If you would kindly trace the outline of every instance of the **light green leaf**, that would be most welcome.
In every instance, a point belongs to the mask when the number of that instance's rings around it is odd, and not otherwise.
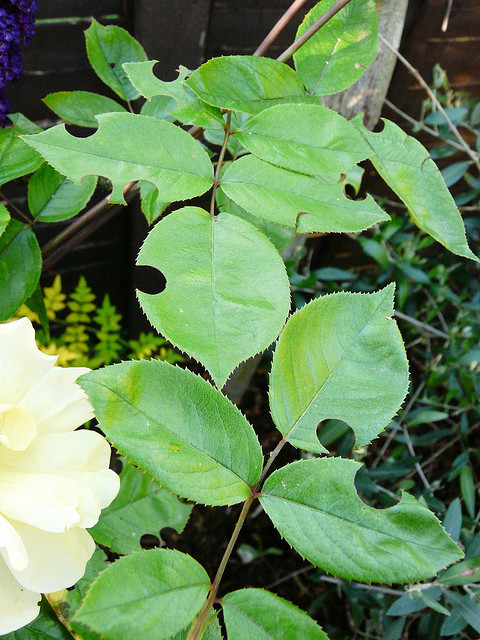
[[[221,179],[221,188],[225,194],[252,214],[275,223],[296,229],[298,233],[321,232],[354,232],[363,230],[380,221],[388,220],[389,216],[377,205],[370,195],[362,201],[351,200],[345,196],[342,182],[333,183],[316,177],[299,174],[272,165],[249,154],[237,160],[228,167]]]
[[[305,613],[290,602],[267,591],[261,589],[247,588],[228,593],[221,601],[228,637],[237,640],[328,640],[327,636],[316,622]]]
[[[273,164],[290,170],[313,175],[338,174],[345,173],[355,165],[369,156],[371,152],[351,123],[335,112],[323,106],[302,104],[280,104],[261,112],[234,133],[245,147],[256,156]]]
[[[269,107],[282,103],[320,103],[317,97],[307,95],[300,79],[294,71],[285,64],[269,58],[250,56],[227,56],[212,59],[204,64],[192,73],[185,83],[191,89],[203,100],[209,104],[222,108],[256,114]]]
[[[411,582],[428,578],[463,555],[458,546],[450,539],[433,513],[406,492],[399,503],[391,508],[378,510],[366,505],[357,494],[354,484],[355,475],[361,465],[353,460],[338,458],[319,458],[295,462],[273,473],[265,482],[260,499],[261,504],[283,537],[303,556],[315,565],[342,578],[364,582]]]
[[[23,302],[32,295],[38,283],[41,271],[41,252],[35,236],[32,230],[13,218],[0,238],[0,323],[11,318]]]
[[[158,294],[137,293],[139,302],[153,326],[173,344],[203,364],[211,374],[217,386],[222,387],[230,374],[241,361],[267,348],[275,339],[282,328],[290,307],[289,285],[283,262],[274,247],[258,229],[240,218],[223,213],[213,220],[207,212],[197,207],[187,207],[176,211],[161,220],[150,232],[138,256],[137,264],[152,266],[162,271],[167,281],[166,289]]]
[[[159,201],[159,191],[157,187],[151,183],[143,181],[139,182],[141,202],[141,210],[150,226],[164,211],[170,203]]]
[[[155,483],[147,476],[131,465],[125,465],[120,476],[121,482],[120,491],[111,505],[102,511],[101,519],[89,532],[98,543],[109,548],[116,553],[125,555],[141,549],[140,544],[141,536],[148,533],[158,536],[161,529],[167,527],[174,529],[180,534],[187,523],[193,505],[185,504],[177,497]]]
[[[41,222],[57,222],[69,219],[74,216],[86,206],[95,190],[97,182],[96,176],[86,176],[82,181],[81,185],[76,184],[59,173],[45,162],[30,179],[28,189],[28,203],[31,215]]]
[[[55,93],[50,93],[42,100],[54,113],[67,122],[79,126],[97,128],[98,123],[96,117],[97,115],[108,112],[124,112],[125,108],[114,100],[102,95],[85,91],[63,91]]]
[[[171,112],[175,118],[184,124],[193,124],[206,128],[223,128],[224,122],[221,111],[200,99],[192,90],[185,86],[185,80],[190,71],[184,67],[180,65],[178,78],[170,82],[162,81],[154,75],[153,68],[157,61],[153,60],[148,62],[124,64],[124,68],[133,85],[139,90],[141,94],[149,100],[157,96],[167,96],[175,100],[176,106]]]
[[[21,114],[11,114],[10,117],[15,126],[4,129],[0,129],[0,187],[4,184],[14,179],[28,174],[36,170],[43,162],[42,157],[33,149],[26,144],[19,136],[30,133],[37,133],[43,130]]]
[[[168,96],[155,96],[151,99],[146,101],[142,106],[139,114],[161,119],[165,119],[170,122],[174,122],[175,118],[170,114],[176,107],[176,101]]]
[[[443,573],[438,579],[440,583],[452,586],[458,586],[480,582],[480,555],[477,555],[456,564]]]
[[[367,444],[389,423],[401,405],[408,389],[408,365],[402,339],[396,324],[392,319],[394,288],[393,284],[373,294],[341,292],[323,296],[310,302],[290,318],[280,337],[274,354],[270,384],[270,407],[275,424],[292,445],[320,454],[325,451],[318,441],[316,430],[320,421],[331,418],[344,421],[354,429],[358,447]]]
[[[4,205],[0,204],[0,235],[2,235],[6,228],[10,220],[10,215],[7,209]]]
[[[40,607],[40,613],[36,619],[26,626],[13,632],[1,636],[1,640],[72,640],[72,636],[56,617],[51,608],[45,600],[42,600]]]
[[[221,632],[221,628],[216,615],[214,611],[212,616],[210,614],[210,620],[208,623],[202,636],[202,640],[224,640]],[[190,623],[185,629],[173,636],[170,640],[187,640],[188,634],[192,625]]]
[[[178,127],[166,121],[129,113],[111,113],[98,116],[99,129],[89,138],[77,138],[67,133],[64,125],[59,125],[35,136],[24,136],[25,141],[39,152],[58,171],[79,185],[84,175],[101,175],[110,179],[113,185],[113,191],[110,201],[124,204],[123,189],[130,181],[145,180],[155,184],[165,201],[181,200],[200,195],[209,189],[213,182],[213,168],[206,152],[199,142]]]
[[[416,140],[405,133],[395,124],[385,119],[383,131],[372,134],[362,123],[362,114],[355,117],[352,121],[374,152],[371,161],[381,176],[406,205],[415,224],[454,253],[478,261],[477,257],[468,247],[462,219],[453,199],[444,182],[439,170],[426,149]]]
[[[206,381],[190,372],[161,361],[153,360],[118,364],[95,371],[79,379],[79,383],[88,394],[102,429],[121,453],[136,465],[147,471],[155,480],[175,493],[191,500],[213,505],[231,504],[245,500],[250,494],[250,489],[259,479],[263,460],[258,440],[251,426],[237,408],[222,394]]]
[[[149,551],[139,552],[120,559],[103,572],[93,584],[82,605],[73,619],[83,623],[109,640],[131,640],[136,637],[145,640],[165,640],[184,628],[200,609],[208,593],[211,581],[202,566],[189,556],[174,550],[154,549]]]
[[[334,16],[294,54],[295,68],[310,93],[318,95],[328,95],[343,91],[359,79],[374,60],[377,52],[378,40],[378,26],[374,0],[353,0]],[[297,31],[297,39],[334,4],[335,0],[322,0],[307,15]]]
[[[85,32],[87,55],[94,70],[100,79],[125,101],[138,98],[140,94],[131,83],[122,67],[122,63],[147,61],[147,56],[142,46],[124,29],[115,25],[103,26],[92,18],[92,24]]]

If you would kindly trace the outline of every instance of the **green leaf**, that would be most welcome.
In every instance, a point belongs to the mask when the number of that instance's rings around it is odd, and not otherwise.
[[[338,174],[346,172],[359,162],[368,157],[371,152],[351,123],[335,112],[323,106],[300,104],[280,104],[261,112],[235,132],[236,137],[252,153],[262,159],[287,169],[312,175]]]
[[[176,101],[168,96],[155,96],[151,99],[146,101],[142,106],[139,114],[152,117],[159,119],[165,119],[172,123],[175,119],[170,113],[176,108]]]
[[[40,607],[40,612],[37,618],[25,627],[11,633],[1,636],[2,640],[72,640],[72,636],[60,622],[57,618],[46,600],[42,600]]]
[[[0,129],[0,186],[14,179],[28,174],[36,170],[43,162],[42,157],[33,149],[26,144],[19,136],[30,133],[37,133],[43,130],[21,114],[11,114],[10,117],[15,126],[4,129]]]
[[[154,549],[149,551],[139,552],[120,559],[103,572],[93,584],[83,604],[73,619],[83,623],[109,640],[131,640],[136,637],[145,640],[163,640],[169,638],[187,625],[199,611],[208,593],[211,581],[202,566],[189,556],[174,550]]]
[[[67,133],[64,125],[59,125],[35,136],[24,136],[25,141],[42,154],[55,169],[77,184],[87,175],[101,175],[110,179],[113,185],[113,191],[110,201],[124,204],[123,189],[130,182],[136,180],[146,180],[154,184],[160,191],[164,200],[169,201],[186,199],[202,194],[213,185],[213,168],[206,152],[199,142],[178,127],[166,121],[129,113],[111,113],[98,116],[99,129],[89,138],[77,138]]]
[[[193,124],[206,128],[223,128],[224,122],[221,111],[200,99],[192,90],[185,86],[185,80],[190,71],[184,67],[180,65],[178,78],[171,82],[165,82],[156,77],[153,72],[153,68],[157,61],[153,60],[148,62],[138,63],[126,63],[124,68],[133,85],[139,90],[141,94],[149,100],[157,96],[167,96],[175,100],[176,106],[171,112],[175,118],[184,124]]]
[[[170,203],[159,201],[160,194],[158,188],[151,183],[143,181],[139,182],[141,202],[141,210],[150,226],[165,210]]]
[[[378,26],[374,0],[353,0],[334,16],[294,54],[295,67],[300,77],[310,93],[318,95],[328,95],[343,91],[359,79],[374,60],[377,52],[378,40]],[[297,39],[334,4],[335,0],[322,0],[307,15],[297,31]]]
[[[328,640],[327,636],[316,622],[304,612],[288,601],[262,589],[247,588],[228,593],[221,601],[228,637],[237,640]]]
[[[205,628],[202,636],[202,640],[224,640],[221,632],[221,628],[216,615],[214,611],[214,615],[210,615],[210,620]],[[190,623],[185,629],[173,636],[170,640],[187,640],[188,634],[192,625]]]
[[[32,295],[38,283],[41,271],[41,253],[34,232],[29,228],[13,218],[0,238],[0,323],[11,318],[23,302]]]
[[[57,115],[65,121],[78,126],[96,128],[98,124],[96,117],[100,114],[108,112],[124,112],[125,108],[114,100],[102,95],[85,91],[63,91],[49,94],[42,101]]]
[[[388,424],[399,408],[408,388],[408,365],[402,340],[396,324],[392,319],[394,288],[393,284],[373,294],[341,292],[323,296],[309,303],[291,317],[280,337],[274,354],[270,384],[270,404],[273,420],[281,432],[292,445],[320,454],[325,451],[318,441],[316,431],[319,421],[331,418],[342,420],[351,426],[355,433],[358,446],[366,445]]]
[[[259,217],[281,225],[296,229],[298,233],[321,232],[354,232],[363,230],[378,222],[391,218],[377,205],[370,195],[361,201],[350,200],[345,194],[342,182],[331,183],[316,177],[298,174],[272,165],[249,154],[237,160],[228,167],[221,179],[221,188],[227,196],[251,213]]]
[[[147,56],[142,46],[124,29],[115,25],[103,26],[92,18],[92,24],[85,32],[87,55],[94,70],[100,79],[125,101],[138,98],[140,94],[131,83],[122,67],[122,63],[147,61]]]
[[[428,606],[425,601],[421,596],[421,592],[417,589],[415,590],[411,590],[395,600],[394,602],[387,611],[387,616],[401,616],[420,611]],[[437,586],[428,587],[429,599],[434,601],[439,600],[442,595],[442,589]]]
[[[116,553],[125,555],[141,549],[140,542],[141,536],[148,533],[158,536],[161,529],[167,526],[181,533],[189,518],[193,506],[184,503],[165,489],[152,482],[150,478],[131,465],[126,464],[120,475],[121,482],[120,491],[111,505],[102,511],[101,519],[89,532],[98,543],[109,548]]]
[[[240,412],[227,398],[206,381],[190,372],[157,360],[128,362],[104,368],[81,377],[78,382],[88,394],[102,429],[118,450],[136,465],[147,471],[155,480],[175,493],[191,500],[213,505],[228,505],[245,500],[250,494],[250,488],[258,481],[262,466],[262,453],[253,429]]]
[[[40,323],[48,340],[50,340],[50,335],[49,320],[46,308],[44,294],[39,282],[30,297],[25,300],[25,305],[32,311],[37,314]]]
[[[137,293],[139,302],[153,326],[173,344],[203,364],[211,374],[217,386],[222,387],[230,374],[241,361],[267,348],[275,339],[282,328],[290,307],[289,285],[283,262],[274,247],[262,233],[252,225],[237,217],[222,213],[213,220],[207,212],[197,207],[187,207],[176,211],[161,220],[150,232],[138,256],[137,264],[152,266],[162,271],[167,281],[166,289],[158,294]],[[195,260],[185,260],[186,256],[195,256]]]
[[[475,631],[480,632],[480,607],[471,596],[462,596],[449,590],[445,590],[445,599],[456,608],[459,613]]]
[[[339,577],[367,582],[410,582],[428,578],[463,555],[460,549],[448,536],[434,514],[406,492],[399,503],[391,508],[378,510],[366,505],[357,494],[354,484],[355,475],[361,465],[353,460],[338,458],[320,458],[295,462],[274,472],[266,481],[260,497],[260,502],[282,536],[303,556],[315,565]]]
[[[0,236],[1,236],[7,227],[10,220],[10,215],[6,207],[2,204],[0,204]]]
[[[269,58],[239,55],[214,58],[208,61],[192,73],[185,83],[191,89],[203,100],[209,104],[222,108],[245,112],[251,114],[256,114],[269,107],[283,103],[319,103],[318,97],[306,95],[301,80],[294,71],[285,64]]]
[[[441,171],[441,173],[447,187],[450,187],[457,183],[464,175],[473,161],[464,161],[462,162],[453,163]]]
[[[449,586],[458,586],[480,582],[480,555],[471,557],[451,567],[438,578],[438,581]]]
[[[466,466],[461,469],[460,476],[460,483],[461,493],[466,507],[469,514],[472,519],[475,518],[475,484],[473,478],[472,472],[469,466]]]
[[[74,216],[86,206],[95,190],[98,179],[94,176],[86,176],[82,181],[81,185],[76,184],[59,173],[51,166],[45,163],[30,178],[28,189],[28,203],[31,214],[41,222],[57,222],[69,219]]]
[[[384,119],[384,129],[378,133],[372,133],[362,125],[362,114],[352,120],[374,153],[371,160],[380,175],[407,206],[413,221],[418,227],[430,235],[453,253],[478,261],[477,257],[468,247],[462,219],[453,199],[444,182],[439,170],[426,149],[416,140],[405,133],[395,124]]]
[[[447,636],[452,636],[457,634],[461,632],[468,624],[456,609],[452,609],[450,617],[445,618],[440,630],[440,634],[442,637]]]
[[[460,536],[462,521],[462,511],[460,498],[456,497],[450,504],[443,518],[443,525],[448,534],[456,541],[458,541]]]

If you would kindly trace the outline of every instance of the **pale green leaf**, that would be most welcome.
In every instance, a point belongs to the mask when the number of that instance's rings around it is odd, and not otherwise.
[[[95,72],[103,82],[125,101],[138,98],[140,94],[131,83],[122,67],[122,63],[147,61],[147,56],[142,46],[124,29],[115,25],[103,26],[92,18],[92,24],[85,32],[87,54],[90,62]]]
[[[185,85],[185,80],[190,71],[180,65],[178,78],[170,82],[162,81],[154,75],[153,68],[157,61],[153,60],[145,62],[124,64],[124,68],[133,85],[139,90],[141,94],[149,100],[157,96],[167,96],[175,100],[176,106],[171,112],[175,118],[184,124],[193,124],[206,128],[214,128],[223,127],[224,123],[221,111],[200,99],[194,92]]]
[[[41,222],[58,222],[71,218],[84,208],[95,191],[97,180],[96,176],[86,176],[82,181],[81,185],[76,184],[59,173],[45,162],[30,179],[28,187],[28,203],[31,215]]]
[[[149,225],[153,223],[164,211],[169,204],[168,202],[159,201],[159,191],[157,187],[151,183],[143,181],[139,182],[141,202],[141,209]]]
[[[335,112],[323,106],[302,104],[281,104],[262,111],[242,127],[235,131],[235,135],[248,150],[260,158],[278,166],[295,171],[312,175],[338,174],[345,173],[355,165],[369,156],[371,152],[351,123]]]
[[[19,136],[25,134],[42,132],[42,129],[20,114],[11,114],[10,117],[15,126],[4,129],[0,129],[0,187],[7,182],[35,171],[43,162],[41,155],[25,143]]]
[[[154,549],[149,551],[139,552],[122,558],[113,564],[96,579],[74,619],[85,624],[108,640],[130,640],[137,638],[144,640],[165,640],[184,628],[200,609],[208,593],[210,586],[210,579],[202,566],[189,556],[174,550]]]
[[[221,601],[228,637],[237,640],[328,640],[327,636],[316,622],[304,612],[288,601],[262,589],[249,588],[235,591],[228,594]]]
[[[411,582],[428,578],[463,555],[460,549],[449,537],[434,514],[409,494],[403,494],[401,501],[391,508],[378,510],[366,505],[357,494],[354,484],[355,475],[361,465],[353,460],[338,458],[320,458],[295,462],[273,473],[265,482],[260,499],[261,504],[283,537],[303,556],[315,565],[342,578],[364,582]]]
[[[96,117],[100,114],[108,112],[124,112],[125,108],[114,100],[102,95],[85,91],[60,91],[62,92],[50,93],[42,100],[54,113],[67,122],[79,126],[97,128],[98,123]]]
[[[144,102],[140,111],[140,114],[161,119],[165,119],[173,123],[175,119],[170,113],[176,108],[176,101],[168,96],[155,96],[151,99]]]
[[[378,133],[370,132],[362,123],[362,114],[352,121],[375,153],[371,158],[372,163],[385,181],[405,203],[415,224],[454,253],[478,261],[477,257],[468,247],[462,218],[449,191],[446,186],[439,170],[422,144],[402,131],[396,124],[384,119],[384,129]]]
[[[221,179],[221,188],[227,196],[251,213],[266,220],[295,229],[298,233],[321,232],[354,232],[363,230],[378,222],[389,219],[388,215],[377,205],[371,196],[359,201],[349,199],[345,196],[343,183],[339,181],[335,183],[312,176],[303,175],[274,166],[249,154],[237,160],[228,167]]]
[[[153,326],[173,344],[203,364],[211,374],[217,386],[222,387],[230,374],[241,361],[267,348],[275,339],[282,328],[290,308],[289,285],[285,269],[279,254],[265,236],[251,224],[237,217],[222,213],[214,219],[205,211],[196,207],[185,207],[163,218],[150,232],[138,256],[137,264],[153,266],[163,273],[167,281],[166,289],[158,294],[137,293],[140,304]]]
[[[378,42],[378,27],[374,0],[352,0],[335,15],[294,54],[295,68],[310,93],[318,95],[328,95],[343,91],[359,79],[376,57]],[[334,4],[335,0],[321,0],[307,15],[297,31],[297,39]]]
[[[461,469],[460,476],[460,486],[461,492],[465,505],[470,516],[473,520],[475,517],[475,503],[476,497],[475,484],[470,466],[466,466]]]
[[[164,120],[128,113],[111,113],[98,116],[99,129],[89,138],[77,138],[67,133],[64,125],[59,125],[35,136],[28,135],[23,138],[33,147],[58,171],[77,184],[87,175],[101,175],[110,179],[113,185],[113,192],[110,201],[124,204],[123,189],[130,181],[143,180],[151,182],[159,189],[165,201],[181,200],[200,195],[209,189],[213,182],[213,168],[206,152],[201,144],[180,128]]]
[[[202,640],[224,640],[221,632],[221,628],[216,615],[214,611],[210,616],[202,636]],[[187,640],[190,629],[193,624],[189,624],[185,629],[178,633],[169,640]]]
[[[10,215],[6,207],[2,204],[0,204],[0,235],[2,235],[6,228],[10,220]]]
[[[0,322],[4,322],[13,316],[22,303],[30,297],[36,288],[41,272],[41,252],[36,238],[31,228],[12,218],[0,238]]]
[[[186,81],[186,85],[196,93],[201,99],[209,104],[222,108],[256,114],[269,107],[282,103],[319,103],[318,97],[305,95],[305,90],[297,74],[285,64],[269,58],[250,56],[227,56],[212,59],[194,71]]]
[[[26,626],[13,632],[1,636],[1,640],[72,640],[72,636],[56,617],[51,608],[45,600],[42,600],[40,607],[40,612],[37,618]]]
[[[136,465],[147,471],[154,479],[173,492],[188,499],[212,505],[225,505],[243,501],[249,496],[251,487],[258,481],[262,465],[261,449],[253,429],[236,407],[222,394],[206,381],[190,372],[161,361],[128,362],[108,367],[81,377],[78,382],[87,392],[103,431],[120,452]]]
[[[116,498],[107,508],[103,510],[99,522],[88,531],[98,543],[109,548],[116,553],[125,555],[141,549],[140,540],[141,536],[147,533],[158,536],[161,529],[168,527],[181,533],[187,522],[193,505],[185,504],[177,497],[155,483],[146,475],[131,465],[125,465],[120,476],[121,481],[120,490]]]
[[[446,589],[445,593],[445,597],[449,603],[453,605],[458,612],[467,622],[476,631],[480,633],[480,605],[476,602],[474,598],[467,595],[463,596]]]
[[[275,424],[292,445],[314,452],[326,451],[317,440],[316,429],[320,421],[332,418],[344,421],[354,429],[358,447],[367,444],[389,423],[401,405],[408,388],[408,365],[402,340],[396,322],[392,320],[394,288],[393,284],[373,294],[341,292],[323,296],[312,301],[291,317],[280,337],[275,351],[270,382],[270,406]]]

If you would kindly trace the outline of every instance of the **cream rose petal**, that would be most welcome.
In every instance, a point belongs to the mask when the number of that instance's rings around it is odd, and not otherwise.
[[[13,526],[4,517],[0,515],[0,555],[7,559],[7,557],[11,566],[18,570],[22,570],[25,569],[28,563],[28,559],[26,550],[21,538]]]
[[[27,589],[44,593],[54,592],[74,585],[84,574],[86,565],[95,550],[95,543],[86,530],[80,527],[74,527],[63,533],[50,533],[19,522],[12,522],[13,525],[24,543],[28,557],[28,566],[22,571],[17,571],[7,562],[12,573],[21,585]]]
[[[8,634],[22,627],[32,621],[37,617],[39,610],[38,603],[41,597],[40,593],[33,592],[22,587],[14,577],[0,556],[0,635]]]
[[[53,367],[56,361],[56,356],[48,356],[40,352],[36,346],[34,331],[30,321],[26,317],[16,321],[0,325],[0,404],[17,404],[24,396],[29,389],[38,383]]]

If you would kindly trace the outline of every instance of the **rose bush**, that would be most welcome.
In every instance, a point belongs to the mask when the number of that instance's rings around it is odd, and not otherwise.
[[[101,435],[92,430],[75,430],[92,417],[93,412],[84,392],[75,382],[78,376],[89,371],[85,368],[55,368],[56,357],[45,355],[37,349],[33,327],[28,319],[24,318],[0,326],[0,626],[0,634],[9,633],[36,618],[41,593],[54,592],[72,585],[81,578],[96,545],[86,529],[96,524],[102,508],[108,506],[118,492],[120,479],[109,467],[110,447]]]

